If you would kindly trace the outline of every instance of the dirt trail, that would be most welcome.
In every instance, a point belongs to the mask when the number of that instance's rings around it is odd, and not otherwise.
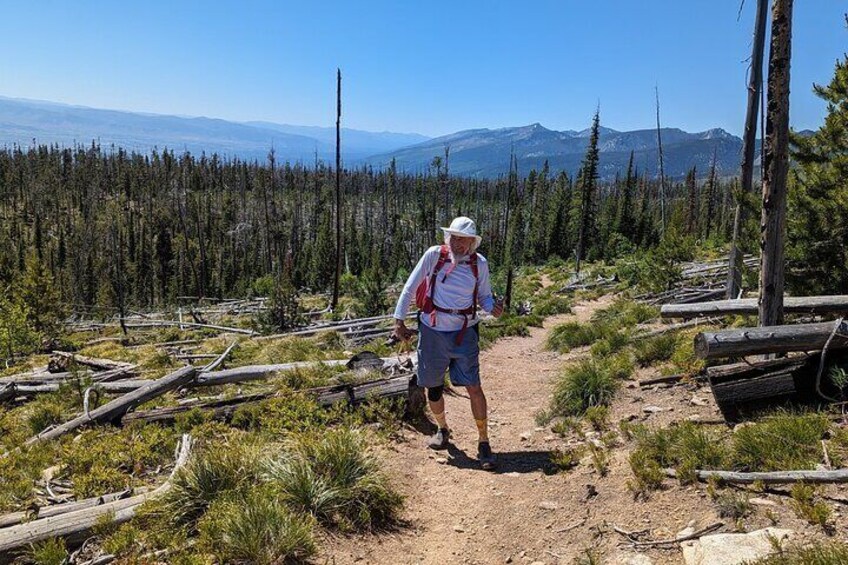
[[[580,350],[564,356],[544,350],[545,337],[553,326],[569,320],[587,321],[593,312],[608,305],[613,299],[606,297],[574,307],[574,314],[550,317],[541,328],[532,328],[529,337],[502,339],[481,355],[482,379],[489,403],[490,439],[500,461],[495,474],[479,470],[476,460],[476,430],[467,398],[461,390],[446,397],[448,422],[453,431],[452,445],[448,452],[435,452],[426,448],[427,435],[413,430],[404,431],[404,441],[392,445],[381,454],[388,470],[407,498],[403,518],[406,525],[396,531],[372,536],[335,537],[323,541],[324,551],[317,562],[400,564],[572,563],[588,549],[598,552],[602,563],[647,563],[628,559],[639,556],[611,526],[616,525],[629,531],[648,530],[654,539],[670,539],[687,526],[702,527],[719,519],[703,488],[673,484],[642,502],[636,501],[626,485],[631,476],[627,458],[629,449],[620,444],[610,451],[609,473],[601,477],[586,454],[577,469],[554,475],[545,474],[551,450],[565,446],[567,441],[535,423],[535,414],[549,403],[553,379],[567,361],[581,355]],[[641,391],[633,380],[623,386],[612,407],[611,424],[625,418],[660,424],[694,415],[708,419],[718,417],[709,391],[674,387]],[[644,554],[655,564],[682,563],[680,550],[674,546],[667,549],[646,549]],[[648,368],[633,378],[647,378],[654,371]],[[645,412],[646,405],[659,407],[657,412]]]

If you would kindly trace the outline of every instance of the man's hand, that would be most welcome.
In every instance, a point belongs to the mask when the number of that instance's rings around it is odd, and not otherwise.
[[[404,320],[396,319],[394,327],[393,336],[396,339],[400,341],[408,341],[412,337],[413,333],[411,330],[406,327]]]
[[[504,310],[504,306],[503,299],[499,298],[495,300],[495,303],[491,313],[495,318],[499,318],[503,314]]]

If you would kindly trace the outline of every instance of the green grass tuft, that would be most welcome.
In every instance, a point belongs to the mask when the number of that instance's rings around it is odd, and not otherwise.
[[[747,471],[771,471],[805,469],[814,469],[823,459],[821,441],[831,426],[826,415],[812,412],[803,413],[780,412],[753,424],[740,427],[735,432],[732,439],[733,463],[736,469]]]
[[[589,407],[609,405],[619,387],[620,379],[632,372],[632,365],[627,367],[626,362],[617,357],[601,360],[586,360],[566,368],[556,383],[549,413],[550,417],[583,415]]]
[[[260,565],[273,565],[292,562],[302,562],[317,551],[312,530],[312,521],[308,517],[291,513],[274,489],[266,487],[251,489],[245,492],[233,493],[229,496],[214,502],[199,524],[201,535],[201,546],[207,548],[224,562],[253,563]]]
[[[369,450],[361,433],[354,430],[337,429],[328,431],[322,435],[304,434],[291,443],[286,454],[268,464],[267,475],[279,490],[284,501],[296,511],[311,514],[323,525],[346,531],[371,529],[386,525],[395,519],[402,504],[402,496],[394,491],[385,475],[381,472],[378,461]]]

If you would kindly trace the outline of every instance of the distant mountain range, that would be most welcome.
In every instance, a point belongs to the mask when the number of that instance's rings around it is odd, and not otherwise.
[[[335,128],[293,126],[263,122],[241,123],[202,117],[183,117],[97,109],[46,102],[0,97],[0,146],[16,144],[28,147],[32,142],[70,146],[77,144],[89,145],[95,139],[104,149],[113,146],[146,153],[154,148],[168,148],[180,153],[187,151],[197,155],[203,153],[265,161],[272,145],[279,161],[303,161],[311,163],[316,155],[326,161],[335,157]],[[378,133],[342,128],[342,155],[346,162],[358,162],[371,155],[390,151],[430,139],[424,135],[384,132]]]
[[[474,129],[432,139],[419,144],[372,157],[367,161],[376,167],[385,166],[394,158],[399,169],[422,171],[427,168],[435,156],[444,155],[445,147],[449,147],[449,169],[452,174],[485,177],[493,177],[507,173],[511,152],[517,157],[519,173],[525,174],[533,168],[540,170],[547,160],[552,171],[566,170],[571,175],[578,170],[588,145],[590,131],[552,131],[537,123],[528,126],[496,129]],[[721,129],[714,129],[697,133],[688,133],[676,128],[662,128],[664,172],[668,177],[682,177],[694,164],[700,177],[707,174],[715,152],[716,166],[719,175],[735,175],[739,168],[742,143],[741,139]],[[651,177],[658,174],[657,130],[640,130],[623,132],[601,127],[599,138],[600,162],[600,176],[604,179],[614,178],[617,173],[625,173],[632,150],[634,154],[634,166]]]
[[[264,162],[272,145],[279,162],[287,161],[311,163],[314,157],[330,162],[334,158],[335,128],[286,125],[260,121],[241,123],[202,117],[183,117],[97,109],[45,102],[0,97],[0,146],[58,143],[63,146],[88,145],[94,140],[107,149],[113,146],[146,153],[154,148],[220,155]],[[546,160],[553,174],[561,170],[575,174],[586,151],[590,131],[554,131],[536,123],[527,126],[468,130],[432,139],[416,133],[371,132],[342,128],[342,156],[347,167],[367,164],[377,168],[387,167],[394,158],[398,169],[413,173],[427,171],[436,156],[443,156],[448,146],[450,174],[486,178],[493,178],[507,173],[511,154],[516,155],[520,174],[541,169]],[[681,178],[694,165],[700,177],[708,173],[714,155],[719,176],[738,174],[742,140],[720,128],[692,134],[675,128],[662,128],[664,171],[670,178]],[[631,152],[639,172],[655,178],[658,167],[656,130],[618,131],[602,127],[600,131],[600,177],[607,180],[625,172]]]

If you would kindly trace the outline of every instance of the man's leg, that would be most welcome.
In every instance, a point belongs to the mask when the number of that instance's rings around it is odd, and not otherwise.
[[[478,429],[479,438],[479,442],[488,441],[487,410],[487,401],[481,385],[466,386],[470,399],[472,413]]]
[[[447,429],[445,409],[445,403],[443,395],[444,386],[442,386],[427,388],[428,403],[434,418],[440,429]]]

